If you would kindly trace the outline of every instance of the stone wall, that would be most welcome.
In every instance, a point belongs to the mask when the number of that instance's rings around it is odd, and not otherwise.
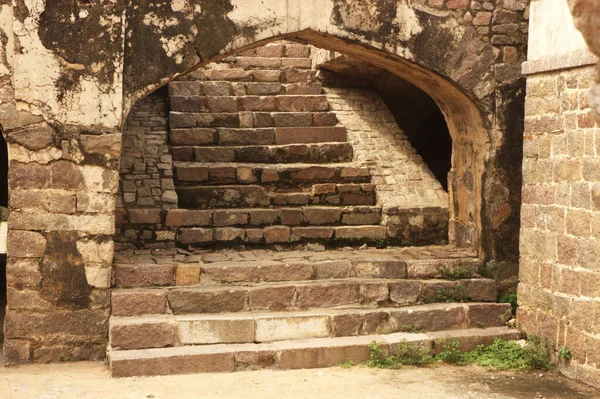
[[[172,165],[173,161],[168,144],[168,119],[169,105],[166,93],[161,91],[153,94],[137,102],[130,112],[123,133],[123,149],[120,167],[120,190],[117,199],[117,208],[116,219],[117,227],[115,240],[118,249],[133,248],[166,248],[174,245],[174,232],[163,228],[167,210],[177,207],[177,194],[174,189]]]
[[[521,219],[521,254],[518,321],[527,333],[536,333],[547,339],[558,349],[565,345],[570,350],[574,358],[562,367],[565,373],[600,387],[600,360],[598,356],[600,345],[600,274],[598,267],[600,256],[600,130],[586,101],[587,92],[593,81],[594,70],[591,66],[555,71],[547,71],[528,76],[523,171],[523,201]]]
[[[507,106],[519,106],[519,60],[524,50],[526,0],[503,0],[495,4],[457,0],[408,2],[365,0],[349,3],[339,0],[232,0],[219,2],[158,0],[146,4],[115,2],[70,2],[59,0],[30,0],[0,5],[0,110],[10,146],[9,205],[9,290],[5,353],[9,362],[94,358],[102,356],[106,341],[108,294],[113,247],[115,198],[118,186],[123,117],[137,101],[172,79],[221,56],[283,36],[369,60],[421,87],[441,106],[455,141],[460,143],[459,164],[453,178],[463,207],[453,211],[453,236],[459,244],[477,248],[483,257],[515,253],[511,240],[515,236],[513,219],[518,212],[518,189],[514,189],[515,168],[511,152],[520,123],[504,117]]]
[[[523,66],[523,72],[528,75],[525,114],[522,211],[521,216],[519,307],[517,317],[521,328],[530,334],[535,333],[548,340],[558,350],[564,346],[570,350],[572,358],[569,362],[559,359],[561,371],[570,376],[600,387],[599,331],[600,275],[597,268],[600,257],[600,129],[590,105],[588,93],[594,82],[594,64],[597,60],[585,47],[582,36],[575,28],[565,0],[536,0],[531,7],[531,41],[530,58]]]

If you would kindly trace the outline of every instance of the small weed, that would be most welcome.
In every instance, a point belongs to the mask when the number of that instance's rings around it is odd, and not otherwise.
[[[537,335],[534,334],[530,336],[529,335],[527,345],[523,349],[525,356],[526,364],[532,369],[548,369],[552,368],[552,363],[551,358],[552,352],[552,348],[550,344],[547,340],[543,340]]]
[[[564,346],[559,350],[559,354],[558,352],[560,358],[566,361],[568,361],[573,357],[569,348],[565,346]]]
[[[420,326],[418,325],[402,325],[404,326],[400,326],[399,330],[400,332],[413,333],[422,333],[426,331]]]
[[[440,274],[441,278],[449,280],[453,280],[468,279],[473,277],[473,272],[469,266],[462,266],[456,270],[445,266],[438,266],[437,269]]]
[[[513,293],[505,293],[499,300],[500,303],[509,303],[511,306],[513,316],[514,315],[516,315],[517,303],[517,296],[516,292],[511,292]]]
[[[453,338],[449,339],[440,340],[436,343],[444,350],[438,354],[435,359],[442,362],[450,364],[464,364],[466,360],[465,357],[465,353],[460,351],[460,343],[457,339]]]
[[[352,360],[347,360],[347,361],[340,364],[340,368],[347,369],[352,368],[350,367],[354,366],[354,361]]]
[[[368,367],[394,369],[409,365],[422,365],[433,362],[433,359],[429,353],[429,348],[405,342],[398,344],[394,353],[388,356],[386,356],[379,343],[374,342],[369,345],[370,354],[369,360],[365,363]]]
[[[539,337],[532,335],[526,346],[522,347],[517,343],[513,341],[506,341],[496,338],[493,344],[487,347],[481,346],[470,352],[465,355],[466,361],[484,366],[502,370],[507,369],[529,370],[538,369],[549,369],[552,367],[551,360],[551,350],[548,341],[542,341]]]
[[[494,278],[495,275],[498,268],[498,265],[494,262],[493,261],[488,263],[487,264],[483,262],[479,263],[477,270],[478,270],[478,274],[482,277],[487,278]]]
[[[455,288],[447,289],[437,289],[436,292],[436,298],[435,298],[437,302],[467,302],[471,300],[470,296],[466,292],[465,286],[459,285]]]
[[[370,359],[365,363],[369,367],[394,369],[407,365],[423,365],[435,362],[441,362],[450,364],[461,365],[470,363],[501,370],[510,369],[525,370],[542,369],[547,370],[553,367],[551,360],[551,347],[547,340],[542,340],[537,335],[532,335],[524,348],[515,341],[506,341],[496,338],[492,344],[486,347],[482,345],[469,352],[460,352],[460,342],[456,339],[439,340],[435,343],[443,350],[433,358],[430,354],[428,348],[406,342],[399,344],[392,355],[387,355],[376,341],[370,344]],[[559,356],[564,359],[570,358],[571,354],[568,348],[564,347],[559,351]]]
[[[377,368],[389,368],[389,357],[385,353],[381,347],[381,344],[375,341],[373,341],[369,346],[369,360],[365,363],[368,367]]]
[[[485,329],[486,328],[485,323],[480,321],[476,321],[475,324],[478,328],[483,329]]]
[[[386,239],[379,238],[374,241],[374,243],[376,248],[378,249],[382,249],[387,247],[388,245],[388,243]]]

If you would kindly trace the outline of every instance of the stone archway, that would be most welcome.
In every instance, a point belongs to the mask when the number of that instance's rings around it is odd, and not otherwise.
[[[472,248],[485,257],[482,238],[483,232],[482,212],[484,183],[483,178],[486,169],[485,160],[489,155],[491,140],[489,136],[491,129],[485,119],[481,108],[457,86],[436,73],[396,55],[361,44],[353,43],[341,38],[309,30],[268,38],[248,45],[233,49],[193,66],[184,75],[202,66],[234,54],[264,45],[272,41],[284,39],[310,44],[317,47],[337,52],[371,64],[394,74],[414,85],[426,93],[434,100],[444,116],[452,139],[452,167],[449,180],[450,204],[450,242],[459,246]],[[153,85],[133,98],[143,96],[158,86]],[[161,81],[164,85],[175,77]]]

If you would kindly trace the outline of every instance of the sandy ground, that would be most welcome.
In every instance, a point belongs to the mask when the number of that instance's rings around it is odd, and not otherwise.
[[[211,374],[202,374],[178,376],[112,379],[105,364],[90,362],[42,365],[29,365],[6,368],[0,367],[0,399],[86,399],[201,398],[217,398],[221,399],[238,398],[271,398],[384,399],[406,398],[473,399],[583,399],[600,398],[600,392],[562,377],[556,373],[523,373],[490,371],[475,366],[461,367],[439,366],[424,368],[407,368],[399,370],[374,370],[363,367],[278,371],[269,370]]]

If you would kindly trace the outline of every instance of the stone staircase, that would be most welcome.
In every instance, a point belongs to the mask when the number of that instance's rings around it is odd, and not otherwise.
[[[490,342],[496,337],[514,339],[518,333],[503,326],[510,316],[510,305],[496,303],[496,281],[479,277],[477,273],[480,262],[469,253],[450,247],[409,247],[392,249],[306,251],[230,251],[183,254],[181,250],[131,250],[117,254],[115,266],[115,288],[112,293],[112,314],[109,330],[110,341],[109,358],[113,376],[153,375],[263,368],[297,368],[333,366],[349,360],[360,362],[367,360],[370,342],[377,341],[390,348],[405,340],[434,347],[437,340],[444,337],[455,337],[463,343],[463,349]],[[469,272],[471,278],[459,280],[443,279],[453,272]]]
[[[177,243],[188,249],[219,244],[283,244],[316,241],[338,245],[386,240],[386,227],[380,225],[382,208],[378,204],[369,169],[353,161],[353,148],[348,140],[346,128],[339,125],[335,114],[330,112],[327,98],[311,67],[308,46],[279,44],[265,47],[234,57],[195,74],[193,80],[170,83],[170,141],[174,164],[175,187],[179,200],[179,208],[168,212],[165,225],[177,230]]]
[[[370,178],[388,176],[382,171],[376,172],[356,159],[354,152],[368,152],[367,145],[350,145],[346,128],[340,125],[312,69],[308,46],[277,42],[194,72],[188,79],[170,83],[169,147],[173,158],[173,180],[179,207],[165,210],[128,210],[129,218],[151,238],[153,224],[175,233],[176,248],[145,245],[142,250],[124,246],[115,254],[108,356],[113,376],[157,375],[267,368],[284,369],[334,366],[350,360],[359,363],[368,359],[370,343],[379,342],[383,350],[393,351],[399,343],[407,341],[439,351],[439,340],[448,336],[460,340],[463,350],[492,342],[494,338],[515,339],[519,333],[504,326],[511,313],[509,304],[498,304],[496,281],[479,276],[480,260],[467,250],[448,246],[391,247],[390,233],[377,185]],[[355,141],[362,133],[358,120],[369,116],[365,109],[349,127]],[[437,213],[433,218],[438,231],[426,236],[446,236],[448,223],[437,222]],[[403,224],[414,226],[414,220],[425,219],[422,209]],[[370,114],[372,130],[387,130],[376,124],[381,118]],[[373,140],[384,146],[389,142],[373,134]],[[406,154],[397,150],[395,157],[409,159]],[[408,160],[394,170],[399,176]],[[365,95],[352,99],[355,107]],[[340,100],[335,107],[345,109],[346,105]],[[398,148],[410,146],[403,141]]]

